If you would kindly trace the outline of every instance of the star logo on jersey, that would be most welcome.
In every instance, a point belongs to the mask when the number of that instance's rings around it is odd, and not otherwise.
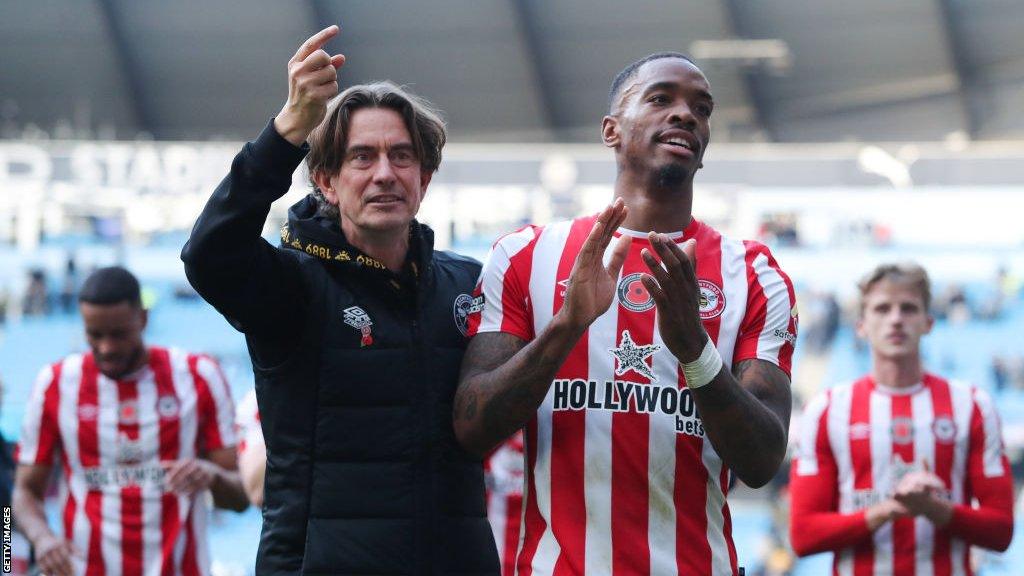
[[[655,345],[646,345],[638,346],[633,340],[628,330],[623,330],[619,347],[609,350],[618,361],[615,371],[615,376],[620,376],[631,370],[653,381],[657,380],[647,360],[662,347]]]

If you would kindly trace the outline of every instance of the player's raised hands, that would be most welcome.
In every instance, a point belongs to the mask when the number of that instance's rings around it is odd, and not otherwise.
[[[603,256],[613,237],[615,232],[625,219],[628,211],[622,199],[618,198],[601,212],[577,256],[570,276],[562,311],[572,326],[587,327],[610,307],[614,297],[619,273],[625,260],[630,244],[630,237],[622,235],[614,248],[607,266],[603,263]]]
[[[339,93],[337,70],[345,63],[345,56],[341,54],[331,55],[323,49],[324,44],[339,33],[339,26],[332,25],[315,34],[305,41],[287,63],[289,87],[288,99],[274,121],[275,128],[281,136],[296,146],[300,146],[325,117],[328,102]]]
[[[692,362],[699,357],[707,339],[699,314],[700,293],[696,277],[696,242],[692,239],[684,242],[681,246],[664,235],[652,232],[648,236],[653,252],[645,248],[640,254],[652,275],[643,275],[642,281],[656,304],[659,331],[667,347],[680,362]]]

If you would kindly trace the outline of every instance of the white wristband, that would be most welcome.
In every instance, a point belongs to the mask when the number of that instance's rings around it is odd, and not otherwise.
[[[723,367],[723,361],[717,349],[709,337],[700,355],[695,361],[687,363],[680,363],[688,388],[693,389],[699,388],[704,386],[711,382]]]

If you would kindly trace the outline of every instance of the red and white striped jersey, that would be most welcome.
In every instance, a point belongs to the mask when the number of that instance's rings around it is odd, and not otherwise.
[[[518,431],[494,450],[484,464],[487,493],[487,513],[497,546],[501,567],[501,576],[513,576],[515,569],[515,560],[519,545],[522,510],[524,469],[523,436],[522,431]]]
[[[968,550],[970,543],[993,548],[1006,547],[1012,533],[1012,482],[1001,438],[999,419],[989,395],[972,387],[926,374],[921,383],[909,388],[892,388],[876,384],[870,376],[826,391],[808,404],[802,417],[797,453],[791,469],[792,517],[792,542],[800,554],[835,550],[834,574],[845,576],[923,575],[971,574]],[[941,529],[923,516],[896,519],[872,533],[867,527],[864,510],[872,505],[890,498],[903,474],[926,467],[943,481],[947,489],[944,495],[954,506],[953,519]]]
[[[99,372],[91,353],[72,355],[40,371],[27,410],[15,460],[21,465],[61,465],[62,532],[85,555],[78,571],[88,575],[119,574],[209,574],[210,561],[206,533],[208,510],[206,494],[184,496],[165,490],[161,462],[202,457],[204,453],[234,445],[234,406],[225,380],[214,360],[175,349],[150,347],[148,366],[123,380],[113,381]]]
[[[619,230],[633,238],[612,306],[591,325],[559,370],[535,417],[525,426],[526,498],[517,574],[737,574],[738,568],[726,498],[729,473],[707,438],[678,363],[666,347],[657,328],[655,304],[639,280],[647,271],[639,252],[649,245],[646,233]],[[763,244],[731,240],[695,219],[674,241],[696,238],[701,320],[727,365],[754,358],[770,361],[789,373],[798,319],[792,285]],[[529,340],[544,329],[562,305],[572,266],[597,216],[540,227],[528,227],[499,239],[485,263],[470,316],[470,334],[500,331]]]
[[[236,437],[238,440],[238,451],[241,455],[254,441],[263,442],[262,431],[255,389],[251,389],[238,404],[236,420]]]

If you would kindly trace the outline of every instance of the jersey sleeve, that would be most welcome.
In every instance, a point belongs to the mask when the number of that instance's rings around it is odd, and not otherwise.
[[[968,443],[967,472],[969,492],[965,501],[976,500],[977,505],[964,504],[956,505],[948,527],[952,535],[970,544],[1001,551],[1009,547],[1013,531],[1013,487],[1009,464],[1003,445],[998,415],[989,394],[975,389]]]
[[[870,536],[864,511],[846,514],[838,512],[838,469],[830,444],[827,425],[829,396],[826,392],[807,405],[802,418],[796,452],[790,471],[791,477],[790,539],[794,551],[801,556],[849,547]]]
[[[539,229],[533,226],[527,226],[498,240],[492,248],[483,265],[470,310],[468,336],[486,332],[502,332],[511,334],[527,341],[534,339],[531,302],[529,296],[529,279],[533,248]]]
[[[746,263],[748,283],[748,294],[745,314],[738,333],[733,363],[754,358],[770,362],[782,369],[787,375],[791,374],[792,357],[797,339],[798,317],[794,288],[790,279],[780,268],[766,246],[755,242],[746,242]]]
[[[53,465],[60,446],[59,405],[59,387],[61,364],[58,363],[44,368],[39,372],[26,407],[20,439],[15,449],[15,460],[17,464],[28,465]]]
[[[206,356],[192,355],[188,360],[196,386],[197,394],[198,441],[200,454],[236,445],[234,407],[226,380],[219,366],[213,359]]]

